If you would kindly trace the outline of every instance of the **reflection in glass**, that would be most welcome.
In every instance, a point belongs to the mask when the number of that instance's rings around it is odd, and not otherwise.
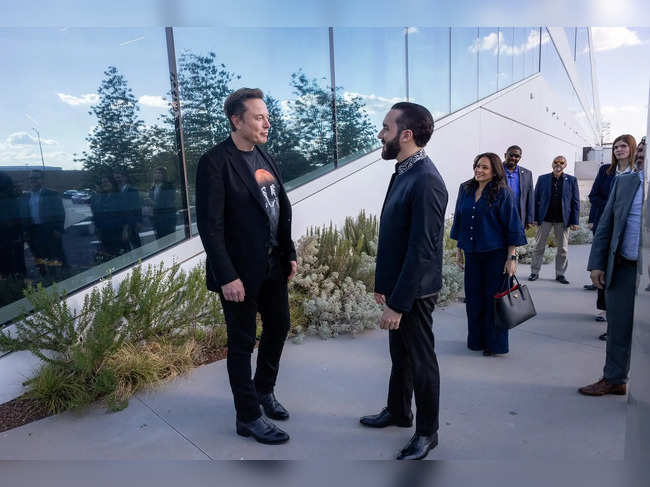
[[[595,110],[594,110],[592,78],[588,28],[578,28],[576,38],[576,65],[582,85],[582,89],[586,98],[587,108],[592,118],[594,118]]]
[[[513,56],[514,34],[514,28],[510,27],[501,27],[499,30],[499,42],[498,77],[498,89],[500,90],[510,85],[514,82],[513,73]]]
[[[570,52],[573,59],[575,59],[576,55],[576,32],[577,28],[575,27],[566,27],[564,28],[566,35],[567,39],[569,43],[570,48]]]
[[[514,33],[514,42],[512,47],[513,57],[513,82],[517,82],[525,78],[525,56],[528,45],[527,46],[529,28],[515,28]]]
[[[174,30],[176,50],[179,54],[177,64],[191,209],[193,213],[195,177],[198,160],[203,153],[229,136],[230,128],[223,111],[223,104],[229,93],[243,86],[260,88],[264,92],[271,123],[269,138],[265,148],[278,164],[283,179],[286,183],[308,174],[333,161],[332,111],[329,84],[329,50],[327,29],[320,29],[178,28]]]
[[[497,91],[498,60],[499,44],[499,35],[498,28],[494,27],[481,27],[479,30],[479,37],[476,43],[476,48],[478,53],[479,69],[478,79],[479,91],[479,98],[483,98]]]
[[[434,119],[438,119],[450,112],[449,72],[450,68],[449,47],[449,28],[409,28],[408,46],[409,58],[409,87],[410,101],[423,105],[432,113]]]
[[[528,77],[538,72],[539,68],[540,40],[540,29],[536,27],[527,28],[528,33],[527,36],[525,56],[525,71],[524,76]]]
[[[405,32],[400,28],[334,28],[334,52],[337,92],[337,125],[339,144],[339,166],[358,157],[364,153],[379,147],[380,143],[376,136],[381,126],[384,117],[394,103],[405,100],[406,92],[404,48]],[[417,36],[417,29],[410,28],[410,41]]]
[[[478,28],[452,28],[451,37],[451,107],[453,112],[476,101],[478,97],[478,53],[477,44]]]
[[[3,157],[0,163],[0,254],[0,324],[15,318],[26,304],[20,299],[25,285],[57,283],[58,288],[70,292],[96,281],[108,273],[132,264],[184,238],[184,220],[179,214],[179,173],[174,126],[169,117],[169,104],[165,95],[169,90],[169,76],[163,29],[67,29],[0,29],[0,43],[7,48],[0,52],[4,76],[0,80],[2,106],[7,116],[0,120],[0,137]],[[157,173],[165,174],[166,185],[151,193]]]

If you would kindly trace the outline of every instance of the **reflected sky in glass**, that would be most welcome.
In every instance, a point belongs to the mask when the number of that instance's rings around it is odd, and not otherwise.
[[[449,28],[411,28],[409,32],[409,79],[410,101],[421,104],[430,110],[435,120],[450,112],[449,75]]]
[[[478,55],[477,42],[478,28],[452,28],[451,37],[451,107],[452,111],[457,110],[476,101],[478,96]]]
[[[479,98],[483,98],[497,91],[498,61],[499,42],[498,35],[498,27],[481,27],[479,30],[479,38],[477,42],[479,69],[478,81],[479,87]]]

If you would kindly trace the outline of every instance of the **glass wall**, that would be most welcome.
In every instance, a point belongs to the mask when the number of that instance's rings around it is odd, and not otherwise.
[[[385,115],[394,103],[406,100],[405,51],[405,33],[403,28],[335,28],[334,33],[334,54],[336,78],[337,133],[339,165],[344,164],[380,146],[380,142],[377,136]]]
[[[483,98],[497,91],[498,68],[499,54],[499,28],[483,27],[479,29],[479,38],[476,46],[478,53],[479,70],[478,73],[479,98]]]
[[[569,43],[571,55],[575,61],[576,55],[576,49],[577,27],[566,27],[564,28],[566,35],[567,39]]]
[[[272,124],[266,150],[275,158],[289,190],[380,147],[377,134],[386,113],[394,103],[408,98],[429,108],[436,120],[536,72],[535,44],[528,29],[480,28],[371,28],[228,28],[0,29],[2,77],[0,83],[3,116],[0,128],[0,326],[18,316],[26,305],[22,292],[27,286],[58,284],[58,289],[70,293],[167,248],[195,234],[194,194],[196,166],[201,155],[229,135],[229,126],[222,109],[227,94],[242,86],[262,88]],[[181,118],[177,118],[169,102],[178,96]],[[178,80],[178,92],[172,93],[170,79]]]
[[[73,291],[105,276],[110,270],[125,267],[185,238],[184,214],[181,209],[181,181],[174,126],[169,109],[169,75],[164,29],[85,29],[63,28],[59,29],[0,29],[0,61],[4,73],[0,80],[0,99],[4,114],[0,123],[0,190],[3,208],[0,228],[0,324],[17,315],[26,304],[21,298],[24,287],[57,282],[60,290]]]
[[[588,28],[581,27],[577,29],[576,44],[576,56],[575,60],[577,69],[582,83],[583,92],[587,99],[586,101],[588,105],[586,108],[593,119],[595,114],[593,99],[593,94],[592,73],[590,51]]]

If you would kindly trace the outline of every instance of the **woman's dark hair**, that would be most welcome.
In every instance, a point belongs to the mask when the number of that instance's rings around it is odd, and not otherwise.
[[[103,192],[103,190],[101,186],[101,181],[105,178],[109,181],[112,187],[112,192],[117,192],[118,186],[118,184],[113,174],[113,173],[108,172],[103,174],[102,174],[99,179],[100,184],[99,185],[100,191]]]
[[[498,155],[487,151],[476,156],[473,162],[473,168],[474,170],[482,158],[487,158],[490,162],[493,174],[492,180],[488,182],[484,191],[487,197],[489,203],[494,203],[497,199],[501,190],[507,188],[505,172],[502,161]],[[463,187],[466,192],[471,194],[475,192],[479,184],[474,177],[463,183]]]
[[[610,166],[606,171],[608,175],[615,174],[618,167],[618,160],[614,154],[613,148],[616,143],[622,140],[629,146],[630,152],[628,159],[630,169],[635,169],[635,156],[637,144],[635,139],[632,135],[628,134],[624,134],[619,136],[613,141],[612,146],[612,161]]]

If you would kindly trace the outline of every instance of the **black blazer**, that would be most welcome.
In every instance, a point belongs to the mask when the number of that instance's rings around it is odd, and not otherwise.
[[[442,269],[444,220],[448,197],[447,191],[441,176],[428,156],[401,175],[393,174],[386,196],[381,214],[375,276],[375,292],[386,296],[387,304],[393,310],[404,313],[410,311],[416,298],[438,293],[442,286]]]
[[[520,194],[520,200],[518,203],[519,215],[523,225],[525,226],[534,222],[534,192],[532,175],[532,171],[520,166],[516,166],[519,172]]]
[[[572,176],[563,173],[562,204],[563,225],[566,227],[579,224],[580,201],[577,177]],[[540,226],[543,222],[549,207],[551,198],[553,173],[548,173],[538,177],[537,183],[535,189],[535,202],[536,208],[535,217]]]
[[[208,290],[220,292],[221,286],[240,278],[247,293],[257,294],[266,274],[269,252],[271,247],[270,224],[259,187],[251,171],[230,137],[204,154],[199,160],[196,177],[196,210],[198,230],[206,253],[206,277]],[[258,147],[256,147],[270,166],[278,183],[280,214],[278,225],[278,251],[288,276],[290,272],[290,261],[296,260],[295,248],[291,236],[291,206],[281,181],[278,169],[272,158]]]
[[[614,181],[615,175],[615,170],[610,176],[607,172],[611,165],[612,164],[604,164],[599,169],[597,176],[594,181],[592,188],[588,196],[591,205],[588,222],[593,224],[592,231],[595,234],[600,218],[608,199],[610,191]]]

